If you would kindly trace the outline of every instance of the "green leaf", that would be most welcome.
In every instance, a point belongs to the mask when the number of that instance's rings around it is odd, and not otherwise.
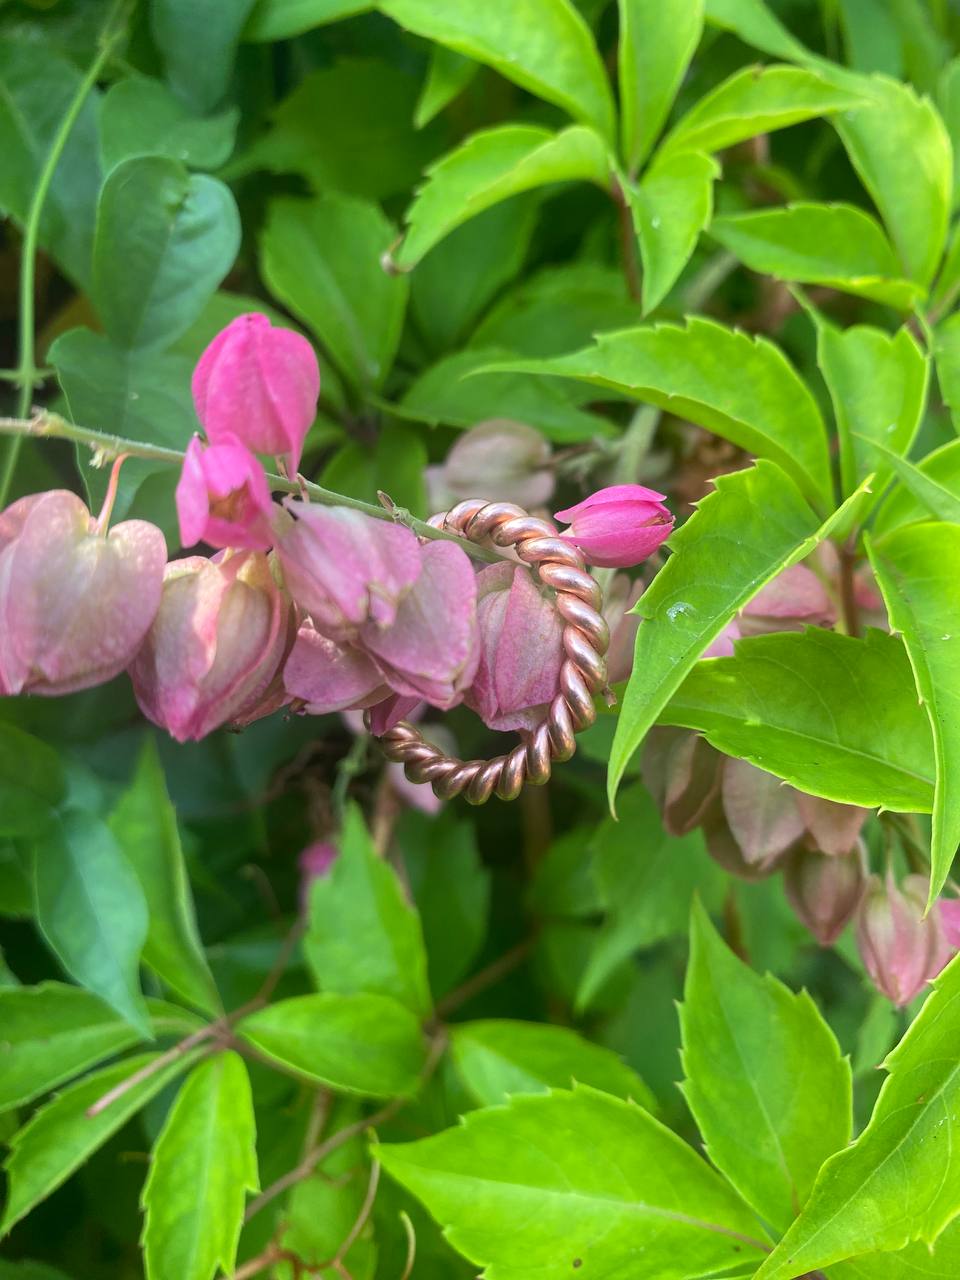
[[[954,57],[943,69],[938,82],[936,98],[939,108],[950,137],[955,159],[960,148],[960,57]],[[953,177],[953,203],[954,209],[960,199],[960,166],[955,163]]]
[[[683,1091],[711,1160],[762,1218],[784,1231],[807,1199],[823,1160],[850,1142],[852,1123],[852,1088],[849,1062],[841,1057],[836,1038],[806,991],[796,995],[771,975],[761,977],[740,961],[720,939],[702,906],[696,904],[692,915],[690,956],[681,1015],[685,1079]]]
[[[239,115],[238,108],[231,108],[211,117],[193,116],[164,84],[146,77],[132,76],[115,83],[104,97],[100,115],[100,145],[104,168],[107,172],[124,160],[138,155],[157,154],[181,161],[193,169],[215,169],[225,163],[233,150]]]
[[[492,1019],[458,1024],[451,1028],[451,1051],[454,1063],[465,1085],[480,1106],[491,1106],[508,1101],[513,1094],[549,1093],[552,1088],[570,1088],[575,1083],[587,1085],[620,1098],[632,1100],[652,1111],[657,1110],[655,1099],[639,1076],[612,1051],[592,1043],[567,1027],[505,1019]]]
[[[65,780],[59,757],[55,749],[11,724],[0,721],[0,836],[26,836],[38,834],[50,821],[52,811],[64,796]]]
[[[82,425],[92,425],[132,440],[184,450],[198,425],[189,388],[193,362],[179,353],[151,351],[130,351],[115,345],[107,336],[79,327],[60,335],[49,349],[48,358],[55,369],[66,398],[70,419]],[[179,476],[176,467],[130,456],[122,465],[113,513],[114,522],[132,517],[149,519],[163,530],[171,550],[179,546],[179,529],[173,495]],[[109,467],[93,467],[89,448],[77,445],[77,460],[92,511],[100,509],[109,483]]]
[[[148,928],[147,904],[140,884],[107,826],[95,816],[75,809],[59,812],[50,827],[37,839],[35,847],[35,886],[37,921],[44,936],[64,967],[79,983],[98,994],[145,1037],[151,1036],[146,1007],[140,990],[138,965]]]
[[[867,1254],[830,1267],[830,1280],[955,1280],[960,1271],[960,1222],[954,1221],[939,1235],[932,1248],[923,1243],[914,1244],[896,1252]]]
[[[935,768],[929,725],[917,698],[907,655],[900,640],[873,630],[862,640],[812,628],[803,633],[762,636],[739,642],[734,657],[711,660],[696,667],[661,715],[661,722],[697,729],[720,751],[749,761],[804,791],[840,802],[910,812],[928,812],[932,809]]]
[[[960,524],[960,441],[952,441],[927,456],[919,465],[915,465],[888,450],[876,440],[871,445],[889,464],[902,482],[902,487],[895,488],[879,508],[874,526],[874,533],[879,536],[904,523],[923,518],[929,513],[939,520]]]
[[[56,133],[81,84],[82,74],[75,66],[42,44],[0,36],[0,155],[0,207],[23,227],[37,182]],[[97,196],[101,180],[97,126],[98,95],[94,91],[85,101],[67,139],[44,204],[40,225],[40,242],[75,283],[85,289],[89,284]]]
[[[396,1000],[385,996],[363,993],[342,995],[326,992],[287,999],[248,1016],[238,1025],[237,1032],[274,1060],[302,1075],[305,1079],[341,1091],[376,1097],[408,1096],[416,1091],[425,1059],[424,1042],[417,1017]]]
[[[923,295],[923,290],[913,282],[901,278],[901,265],[882,228],[872,216],[849,204],[794,203],[781,209],[763,210],[716,218],[710,226],[710,235],[752,270],[784,280],[823,285],[909,311]]]
[[[913,670],[917,691],[931,725],[936,768],[930,853],[931,867],[929,906],[933,904],[948,876],[960,841],[960,619],[956,590],[960,575],[960,524],[922,523],[907,526],[875,544],[867,542],[871,563],[885,602],[893,631],[901,633]]]
[[[198,113],[206,113],[218,105],[230,87],[237,44],[255,0],[155,0],[149,9],[152,34],[165,66],[167,77],[174,92]]]
[[[222,1052],[195,1067],[180,1090],[154,1146],[141,1201],[146,1215],[142,1239],[147,1280],[211,1280],[220,1267],[226,1274],[234,1271],[246,1192],[259,1190],[254,1112],[247,1069],[238,1053]]]
[[[960,1034],[960,962],[955,958],[934,982],[934,990],[896,1048],[888,1056],[884,1064],[888,1073],[868,1125],[853,1144],[825,1162],[805,1208],[757,1274],[757,1280],[782,1280],[865,1252],[897,1250],[917,1240],[931,1246],[960,1210],[960,1160],[955,1113],[960,1102],[960,1072],[957,1067],[956,1043]]]
[[[763,0],[706,0],[705,15],[708,23],[721,29],[734,32],[745,43],[766,52],[775,57],[802,62],[810,56],[808,51],[769,10]]]
[[[431,1009],[422,934],[419,919],[407,901],[394,870],[375,852],[359,811],[353,805],[348,809],[339,841],[339,855],[328,875],[313,882],[310,895],[309,926],[303,943],[307,962],[321,990],[344,994],[364,992],[392,997],[422,1017]]]
[[[243,40],[255,42],[271,42],[295,36],[317,27],[368,11],[374,7],[373,0],[256,0],[243,31]]]
[[[662,128],[700,38],[703,25],[703,0],[619,0],[620,30],[618,57],[623,158],[628,168],[635,172],[646,157]]]
[[[425,126],[465,89],[474,78],[479,69],[478,63],[441,45],[432,45],[428,71],[414,115],[414,127],[419,129]]]
[[[911,86],[880,76],[862,79],[867,104],[848,109],[834,122],[853,165],[880,212],[910,278],[927,287],[930,283],[944,249],[952,191],[952,157],[949,136],[936,110],[928,99],[919,98]]]
[[[840,0],[838,18],[843,34],[847,61],[853,70],[864,72],[880,71],[895,77],[903,75],[902,43],[892,8],[880,0]]]
[[[681,838],[670,836],[663,827],[657,807],[645,788],[638,784],[626,790],[619,805],[619,822],[609,816],[599,827],[591,844],[592,861],[591,872],[607,911],[579,983],[576,1000],[579,1010],[590,1006],[619,966],[634,952],[669,937],[686,933],[691,905],[695,893],[718,906],[724,887],[724,875],[706,854],[701,834],[694,831]]]
[[[149,926],[142,958],[174,992],[194,1006],[216,1017],[223,1009],[205,957],[196,922],[194,906],[183,857],[175,810],[170,800],[154,736],[145,739],[133,779],[108,818],[108,826],[141,885],[149,911]]]
[[[951,316],[937,327],[935,335],[933,351],[939,385],[944,402],[949,407],[955,431],[960,429],[960,357],[960,313]]]
[[[691,317],[684,327],[662,324],[598,336],[593,347],[564,356],[538,362],[511,362],[497,368],[580,380],[655,405],[715,432],[741,447],[776,462],[817,506],[831,502],[832,490],[826,431],[814,398],[780,349],[764,338],[753,338],[700,317]]]
[[[672,1280],[709,1275],[755,1257],[759,1226],[731,1189],[683,1141],[639,1107],[582,1086],[574,1091],[512,1098],[508,1105],[469,1113],[458,1127],[413,1143],[376,1146],[375,1153],[389,1173],[426,1205],[456,1249],[484,1269],[487,1280],[523,1280],[535,1273],[544,1280],[559,1280],[575,1272],[584,1280],[601,1280],[616,1274]]]
[[[686,152],[655,160],[639,185],[629,196],[633,222],[639,240],[643,269],[642,289],[644,314],[654,310],[670,290],[693,253],[701,231],[709,225],[713,209],[713,183],[720,173],[719,165],[706,153]]]
[[[407,227],[404,240],[392,258],[398,271],[411,270],[426,253],[459,225],[494,205],[519,193],[559,182],[585,180],[607,189],[610,181],[610,158],[604,141],[593,129],[573,125],[557,133],[539,126],[507,124],[476,133],[427,169],[426,179],[405,217]]]
[[[272,201],[261,243],[261,265],[268,287],[321,341],[344,376],[359,389],[379,387],[391,370],[402,328],[408,290],[407,280],[384,272],[379,262],[396,236],[393,227],[375,204],[349,196],[332,193],[312,201],[285,198]]]
[[[235,260],[240,241],[239,215],[232,195],[226,185],[206,175],[190,175],[182,163],[160,155],[128,159],[113,169],[104,183],[98,208],[93,273],[93,298],[109,336],[122,348],[138,348],[168,345],[193,323]]]
[[[633,609],[642,619],[637,635],[632,673],[625,692],[610,757],[608,788],[611,804],[627,765],[645,735],[705,649],[739,611],[775,574],[806,557],[845,518],[846,504],[822,525],[789,478],[773,464],[762,460],[754,467],[716,479],[716,490],[700,503],[695,514],[671,537],[672,556]]]
[[[46,1198],[149,1101],[194,1063],[198,1050],[179,1057],[133,1086],[92,1118],[86,1111],[106,1094],[161,1057],[157,1054],[145,1054],[116,1063],[80,1080],[48,1101],[9,1142],[10,1151],[4,1166],[8,1177],[8,1194],[0,1230],[0,1237],[42,1200]]]
[[[576,443],[616,433],[612,423],[598,415],[579,408],[565,389],[543,377],[529,376],[525,366],[517,372],[512,372],[511,353],[499,348],[471,348],[445,357],[428,369],[408,388],[395,412],[417,421],[468,428],[485,419],[509,417],[530,424],[556,443]]]
[[[409,509],[416,516],[427,516],[424,474],[429,459],[422,433],[404,423],[389,422],[379,431],[374,445],[352,441],[342,446],[327,463],[320,477],[321,484],[339,493],[369,501],[381,490],[387,493],[398,506]]]
[[[26,1260],[11,1262],[0,1259],[0,1280],[69,1280],[65,1273],[43,1263]]]
[[[612,140],[614,129],[614,106],[605,71],[587,24],[569,0],[512,0],[478,5],[471,0],[445,0],[442,6],[430,0],[380,0],[378,8],[405,28],[493,68],[522,87],[551,102]]]
[[[869,442],[875,442],[903,457],[909,452],[921,422],[926,401],[928,374],[928,359],[905,327],[892,337],[882,330],[859,324],[841,332],[825,322],[818,325],[818,363],[832,398],[840,442],[840,456],[843,493],[848,495],[873,471],[872,497],[857,514],[862,520],[891,477],[891,468],[882,462]]]
[[[760,67],[752,66],[738,71],[711,91],[683,116],[660,146],[662,154],[681,150],[718,151],[749,138],[820,116],[827,116],[860,105],[862,99],[810,70],[782,66]]]

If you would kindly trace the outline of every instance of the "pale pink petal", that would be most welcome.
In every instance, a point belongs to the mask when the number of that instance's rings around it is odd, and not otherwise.
[[[799,811],[812,845],[824,854],[838,856],[845,854],[855,847],[862,828],[870,813],[867,809],[835,802],[797,791],[795,795]]]
[[[296,641],[284,667],[284,682],[289,695],[304,701],[309,714],[321,714],[369,705],[384,696],[386,689],[381,673],[367,655],[357,648],[340,645],[317,632],[308,622],[299,628]]]
[[[722,785],[723,806],[728,825],[748,864],[761,867],[770,865],[799,839],[804,829],[793,791],[773,775],[745,761],[731,758],[724,762]]]

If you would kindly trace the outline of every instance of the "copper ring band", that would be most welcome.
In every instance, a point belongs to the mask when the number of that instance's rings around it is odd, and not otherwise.
[[[407,778],[416,783],[430,782],[436,795],[444,800],[462,794],[470,804],[483,804],[494,794],[505,801],[517,798],[524,784],[541,785],[550,779],[553,763],[569,760],[576,750],[575,734],[595,722],[594,694],[606,688],[607,677],[605,657],[609,642],[609,628],[601,613],[602,595],[599,585],[586,570],[583,553],[560,536],[552,522],[532,516],[515,504],[471,498],[428,520],[431,525],[479,543],[489,540],[499,548],[513,547],[521,561],[536,568],[541,582],[556,591],[556,608],[564,622],[563,643],[565,655],[558,690],[543,721],[509,753],[486,760],[464,761],[446,754],[424,738],[419,729],[403,720],[379,738],[386,758],[403,764]]]

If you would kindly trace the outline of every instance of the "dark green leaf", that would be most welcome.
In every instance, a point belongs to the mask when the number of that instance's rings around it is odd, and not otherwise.
[[[639,240],[643,267],[643,309],[646,314],[656,308],[672,287],[693,253],[701,231],[710,223],[713,207],[713,184],[720,171],[718,164],[708,154],[692,151],[668,156],[654,162],[630,197],[632,217]]]
[[[100,116],[101,152],[106,172],[124,160],[138,155],[159,154],[181,161],[193,169],[216,169],[227,160],[233,149],[239,113],[235,107],[210,117],[193,116],[162,82],[143,77],[132,77],[116,82],[104,97]]]
[[[254,0],[254,5],[243,32],[243,40],[270,42],[295,36],[316,27],[364,12],[374,7],[373,0]]]
[[[22,836],[38,834],[50,821],[51,812],[64,796],[65,780],[59,757],[55,749],[11,724],[4,722],[0,724],[0,836]]]
[[[628,168],[635,172],[651,149],[665,121],[701,35],[703,23],[703,0],[619,0],[620,30],[618,57],[623,157]]]
[[[150,9],[152,33],[165,65],[168,79],[175,93],[199,113],[206,113],[218,105],[230,87],[237,44],[255,0],[155,0]]]

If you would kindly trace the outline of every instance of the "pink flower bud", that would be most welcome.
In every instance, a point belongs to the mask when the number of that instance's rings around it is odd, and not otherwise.
[[[796,791],[795,796],[798,808],[806,829],[808,846],[827,855],[838,856],[850,852],[856,845],[862,828],[871,811],[866,809],[825,799]]]
[[[553,494],[555,480],[551,464],[551,446],[536,429],[524,423],[505,419],[493,419],[478,424],[458,438],[435,478],[441,507],[469,497],[485,497],[492,500],[513,502],[527,508],[542,506]]]
[[[784,873],[784,887],[787,898],[797,917],[823,946],[830,946],[837,940],[856,911],[866,884],[859,849],[841,856],[830,856],[807,849],[797,849],[789,856]]]
[[[802,835],[804,829],[793,791],[778,778],[744,760],[729,758],[724,761],[722,788],[723,807],[727,823],[747,865],[762,870],[770,869]]]
[[[323,634],[339,642],[354,640],[362,626],[369,621],[380,628],[390,627],[396,620],[399,602],[420,576],[422,563],[418,539],[409,529],[345,508],[332,508],[289,500],[284,505],[295,518],[278,538],[276,548],[288,591]]]
[[[306,339],[290,330],[272,326],[266,315],[252,313],[240,316],[217,335],[203,353],[194,371],[192,387],[197,414],[211,442],[215,445],[235,436],[254,452],[284,456],[291,475],[297,471],[305,437],[315,417],[320,381],[316,355]]]
[[[337,847],[329,842],[317,841],[304,848],[300,854],[298,860],[300,875],[300,889],[299,893],[301,912],[305,915],[309,909],[310,889],[315,880],[326,877],[339,854]]]
[[[164,537],[152,524],[137,520],[121,523],[107,533],[100,532],[84,503],[71,492],[58,490],[20,499],[0,514],[0,694],[36,693],[52,697],[100,684],[120,673],[133,659],[159,608],[166,552]]]
[[[599,567],[631,567],[648,558],[670,535],[673,525],[673,517],[663,502],[665,496],[635,483],[601,489],[575,506],[556,513],[556,518],[571,525],[561,536],[577,545],[589,563]]]
[[[734,655],[736,641],[742,638],[742,634],[738,620],[734,619],[719,633],[701,655],[702,658],[730,657]]]
[[[480,657],[474,681],[464,701],[491,728],[498,730],[535,729],[558,690],[563,659],[562,624],[553,602],[540,592],[528,568],[506,562],[485,567],[477,576],[477,613],[480,631]]]
[[[187,548],[203,541],[213,547],[264,550],[272,544],[271,519],[273,508],[264,471],[256,457],[239,441],[225,436],[220,443],[206,446],[195,436],[188,446],[176,492],[176,500],[182,545]]]
[[[946,944],[953,951],[960,950],[960,899],[940,899],[938,903],[941,924]]]
[[[836,617],[835,608],[820,579],[806,566],[798,564],[785,569],[752,598],[744,608],[739,619],[739,627],[742,635],[746,636],[791,630],[799,630],[808,625],[832,625]]]
[[[252,712],[276,705],[277,678],[290,644],[291,611],[289,602],[277,585],[266,557],[254,552],[219,553],[212,559],[191,556],[167,566],[159,612],[130,671],[137,700],[145,715],[179,741],[200,740],[222,724],[249,722]]]
[[[940,913],[934,910],[924,917],[928,891],[927,879],[918,875],[908,875],[899,888],[889,873],[884,883],[878,876],[871,876],[857,915],[857,939],[860,955],[875,986],[897,1006],[905,1005],[924,989],[925,984],[939,972],[949,955],[943,933]]]

